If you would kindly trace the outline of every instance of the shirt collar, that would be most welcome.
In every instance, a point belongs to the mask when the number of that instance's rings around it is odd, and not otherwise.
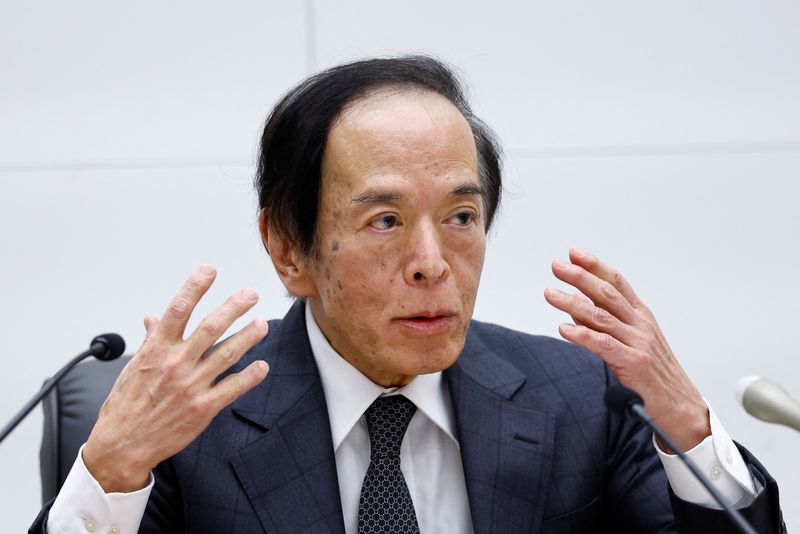
[[[312,351],[319,371],[329,414],[334,450],[335,452],[370,405],[381,395],[402,394],[414,403],[418,409],[458,445],[455,430],[454,414],[450,397],[441,372],[417,376],[408,384],[400,388],[384,388],[374,383],[335,351],[321,331],[314,318],[309,305],[305,305],[305,313],[307,332]]]

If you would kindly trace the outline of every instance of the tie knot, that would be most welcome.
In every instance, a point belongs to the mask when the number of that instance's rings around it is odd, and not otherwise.
[[[371,457],[382,456],[399,457],[401,445],[408,425],[416,410],[416,406],[409,400],[401,395],[377,398],[365,412],[371,447]]]

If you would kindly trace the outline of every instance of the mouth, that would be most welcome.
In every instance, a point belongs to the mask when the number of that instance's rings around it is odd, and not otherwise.
[[[410,334],[415,335],[429,335],[441,333],[446,331],[455,323],[456,315],[448,312],[423,312],[403,317],[396,318],[394,321]]]

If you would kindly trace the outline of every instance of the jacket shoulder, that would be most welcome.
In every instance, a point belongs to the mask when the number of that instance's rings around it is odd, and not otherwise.
[[[490,323],[473,320],[470,327],[469,336],[514,365],[524,372],[533,369],[553,377],[568,376],[574,381],[576,374],[587,374],[596,375],[604,381],[607,370],[606,365],[599,356],[576,344],[546,336],[527,333]]]
[[[232,373],[240,371],[256,360],[265,360],[270,366],[272,373],[298,352],[306,352],[311,355],[310,345],[308,341],[303,305],[296,302],[282,319],[272,319],[268,321],[268,332],[264,339],[255,344],[242,356],[240,360],[219,377],[223,378]]]

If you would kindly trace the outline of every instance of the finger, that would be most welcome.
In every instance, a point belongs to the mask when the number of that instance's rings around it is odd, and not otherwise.
[[[255,305],[258,301],[258,294],[253,290],[248,288],[239,291],[228,298],[226,302],[205,318],[187,340],[188,347],[197,353],[198,358],[222,336],[235,321]]]
[[[579,291],[576,291],[572,293],[573,297],[584,302],[593,304],[593,302],[585,295]]]
[[[143,323],[145,330],[145,334],[144,338],[142,342],[141,348],[143,348],[148,345],[152,338],[152,337],[156,330],[159,323],[159,321],[156,317],[150,316],[145,316],[143,319]],[[142,352],[141,349],[138,352]]]
[[[597,331],[609,334],[626,344],[631,344],[636,338],[636,331],[603,308],[596,306],[593,302],[580,299],[554,288],[548,288],[545,292],[545,299],[554,307],[569,314],[577,324],[588,327]]]
[[[612,369],[619,369],[636,357],[636,351],[630,347],[622,343],[609,334],[595,331],[587,327],[583,326],[567,324],[563,324],[559,326],[559,333],[565,339],[581,346],[601,357]]]
[[[637,318],[634,308],[614,286],[608,282],[599,278],[582,267],[562,260],[555,260],[552,265],[553,274],[561,280],[575,287],[589,298],[598,306],[610,312],[622,321],[631,325]]]
[[[600,261],[597,257],[590,253],[576,248],[571,248],[569,252],[570,261],[574,264],[579,265],[602,280],[606,281],[616,288],[625,299],[635,308],[641,307],[642,302],[631,286],[619,271],[608,265]]]
[[[148,340],[155,330],[159,323],[158,318],[151,316],[146,316],[143,320],[144,326],[146,331],[144,341]]]
[[[161,320],[158,330],[159,334],[164,335],[167,339],[174,340],[182,339],[189,318],[196,305],[212,284],[216,275],[216,269],[210,265],[202,265],[189,277],[181,289],[169,304]]]
[[[581,301],[594,305],[594,303],[585,295],[579,291],[576,291],[572,293],[573,297]],[[578,325],[582,325],[582,323],[574,317],[572,317],[573,321]]]
[[[210,400],[216,407],[218,412],[242,395],[262,382],[267,375],[269,370],[268,364],[262,360],[257,360],[240,372],[229,375],[212,388],[210,394]]]
[[[201,364],[201,371],[211,383],[221,374],[239,361],[243,355],[266,336],[268,332],[268,322],[262,319],[255,319],[234,335],[224,340],[210,351],[206,353]]]
[[[576,291],[570,294],[576,299],[583,302],[593,305],[595,304],[585,295],[579,291]],[[580,324],[580,322],[575,320],[575,317],[572,317],[574,321],[578,324]],[[547,299],[547,295],[545,294],[546,299]]]

